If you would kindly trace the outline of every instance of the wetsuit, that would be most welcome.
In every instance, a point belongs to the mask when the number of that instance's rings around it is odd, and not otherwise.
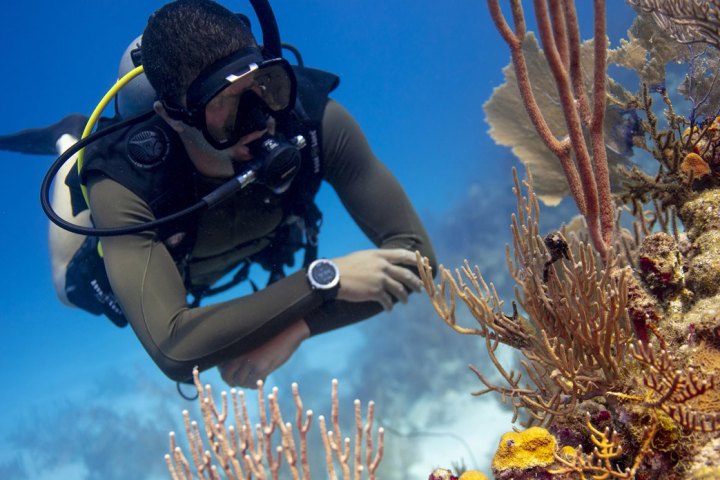
[[[152,231],[139,234],[102,239],[106,270],[114,293],[122,306],[126,317],[147,351],[166,375],[177,380],[186,379],[195,365],[203,369],[240,355],[258,346],[300,319],[304,319],[313,335],[353,323],[379,313],[382,308],[377,302],[352,303],[339,300],[323,304],[320,294],[309,287],[304,271],[296,272],[251,295],[202,307],[189,308],[186,298],[187,292],[175,262],[162,241]],[[390,172],[373,154],[360,128],[348,112],[336,102],[329,101],[322,122],[322,138],[324,178],[335,190],[349,213],[372,242],[380,248],[400,248],[419,251],[434,263],[434,255],[427,234],[402,188]],[[263,249],[267,243],[266,237],[284,217],[278,200],[262,185],[250,185],[232,197],[202,214],[188,269],[193,283],[210,284],[221,277],[246,257]],[[155,218],[148,205],[124,186],[99,173],[88,177],[89,201],[94,222],[99,227],[115,227],[150,221]],[[197,175],[198,189],[209,191],[220,182]]]

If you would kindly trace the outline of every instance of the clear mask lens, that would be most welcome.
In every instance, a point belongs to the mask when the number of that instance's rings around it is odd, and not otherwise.
[[[259,98],[268,113],[279,112],[288,108],[291,100],[293,82],[288,73],[286,64],[278,63],[251,70],[239,76],[231,76],[227,79],[232,82],[211,99],[205,106],[205,125],[207,134],[214,140],[221,143],[236,142],[240,137],[249,133],[246,129],[258,126],[257,118],[259,109],[255,102],[247,102],[248,93],[252,93],[251,97]]]

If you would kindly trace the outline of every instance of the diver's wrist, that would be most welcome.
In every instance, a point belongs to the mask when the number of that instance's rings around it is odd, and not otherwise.
[[[326,259],[317,259],[308,266],[306,272],[306,277],[311,289],[317,291],[321,296],[324,302],[332,301],[336,298],[340,287],[340,272],[338,266],[330,260]]]

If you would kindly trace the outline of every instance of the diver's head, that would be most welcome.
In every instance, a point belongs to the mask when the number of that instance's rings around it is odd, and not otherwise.
[[[202,70],[221,59],[244,48],[258,46],[248,26],[242,18],[212,0],[177,0],[167,4],[152,14],[143,33],[142,50],[142,60],[147,77],[161,99],[182,104],[187,89]]]
[[[279,164],[279,171],[294,173],[299,163],[299,149],[281,136],[276,137],[268,126],[291,111],[295,104],[297,82],[291,67],[284,58],[265,58],[250,31],[247,19],[230,11],[210,0],[178,0],[161,8],[151,16],[143,35],[142,58],[147,77],[158,93],[155,109],[180,135],[196,167],[212,165],[219,167],[211,173],[222,175],[233,172],[232,161],[254,161],[254,169],[273,172]]]
[[[181,122],[202,132],[207,143],[219,151],[232,147],[253,132],[264,130],[269,119],[285,114],[295,105],[296,83],[291,66],[282,58],[266,59],[256,44],[243,18],[224,9],[213,2],[198,0],[181,0],[162,8],[151,17],[143,37],[143,61],[151,83],[156,84],[161,106],[158,110],[164,117]],[[184,23],[190,24],[187,28],[180,27]]]

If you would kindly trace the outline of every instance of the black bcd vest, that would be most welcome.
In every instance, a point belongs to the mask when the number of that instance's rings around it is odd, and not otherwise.
[[[235,266],[237,272],[231,281],[222,286],[192,285],[186,270],[189,257],[195,244],[197,217],[190,215],[159,228],[158,235],[167,247],[184,279],[187,290],[194,298],[193,305],[198,305],[203,297],[225,290],[247,278],[250,264],[257,263],[270,272],[269,284],[284,276],[283,266],[294,266],[295,253],[301,248],[305,248],[304,266],[317,257],[317,236],[322,216],[314,201],[323,176],[322,147],[322,120],[329,93],[338,86],[338,76],[319,70],[294,65],[298,86],[297,106],[286,118],[278,119],[277,130],[289,138],[298,135],[305,137],[306,145],[301,151],[301,166],[289,189],[281,195],[284,220],[269,236],[270,243],[265,249]],[[93,174],[105,175],[126,187],[146,202],[158,219],[191,206],[199,200],[194,181],[196,172],[178,136],[158,115],[143,122],[125,128],[88,145],[82,170],[79,176],[74,168],[65,183],[76,193],[72,197],[73,214],[88,208],[79,192],[79,184]],[[71,303],[94,314],[104,314],[118,326],[122,327],[128,324],[112,292],[98,249],[98,237],[88,237],[68,265],[66,276],[66,293]],[[100,124],[100,129],[116,121],[112,119]]]

